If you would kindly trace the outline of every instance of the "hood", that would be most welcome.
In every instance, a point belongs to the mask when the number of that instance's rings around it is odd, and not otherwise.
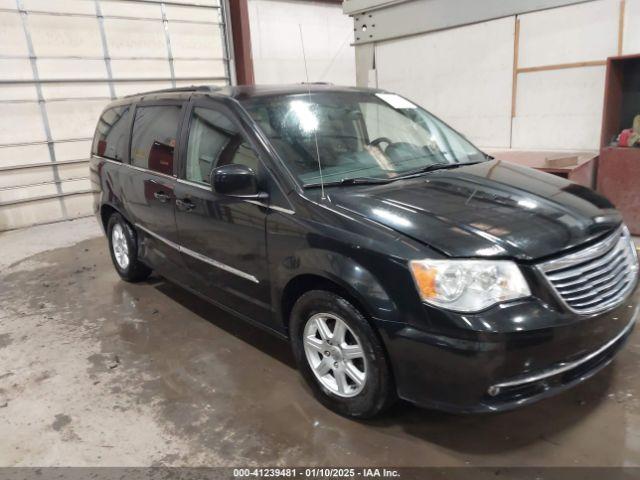
[[[377,185],[330,188],[329,197],[333,204],[376,221],[452,257],[503,257],[532,260],[553,255],[602,236],[617,227],[623,219],[608,200],[589,189],[553,175],[499,160],[495,160],[449,170],[439,170],[415,178]]]

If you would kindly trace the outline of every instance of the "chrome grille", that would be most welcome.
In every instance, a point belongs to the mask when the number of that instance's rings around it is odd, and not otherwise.
[[[583,314],[597,313],[613,308],[623,302],[636,283],[638,274],[638,260],[635,245],[626,227],[622,227],[604,240],[588,248],[538,265],[558,296],[570,310]]]

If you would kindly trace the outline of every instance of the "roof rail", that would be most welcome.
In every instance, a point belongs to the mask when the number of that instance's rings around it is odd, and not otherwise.
[[[217,86],[203,85],[191,85],[193,86],[182,87],[178,87],[163,89],[141,92],[133,94],[127,95],[123,98],[128,98],[138,96],[161,93],[184,92],[191,92],[202,91],[211,92],[216,91],[222,88]]]

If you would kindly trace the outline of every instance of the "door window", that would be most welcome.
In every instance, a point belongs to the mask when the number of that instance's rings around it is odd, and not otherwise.
[[[117,107],[106,110],[101,116],[96,129],[92,147],[92,154],[117,161],[122,161],[126,153],[129,122],[131,108],[129,104],[125,106]]]
[[[160,106],[138,107],[136,111],[132,135],[131,150],[131,165],[168,175],[173,175],[174,152],[180,118],[181,106]]]
[[[259,159],[238,129],[227,116],[218,111],[204,108],[194,108],[191,118],[187,153],[186,172],[184,177],[188,180],[209,185],[211,172],[213,168],[228,164],[243,164],[258,172]]]

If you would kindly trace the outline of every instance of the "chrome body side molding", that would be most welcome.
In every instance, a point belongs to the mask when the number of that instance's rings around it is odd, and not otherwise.
[[[259,281],[255,276],[225,264],[194,251],[169,240],[142,226],[138,224],[135,224],[136,227],[144,232],[178,251],[210,265],[214,267],[228,272],[257,284]]]

